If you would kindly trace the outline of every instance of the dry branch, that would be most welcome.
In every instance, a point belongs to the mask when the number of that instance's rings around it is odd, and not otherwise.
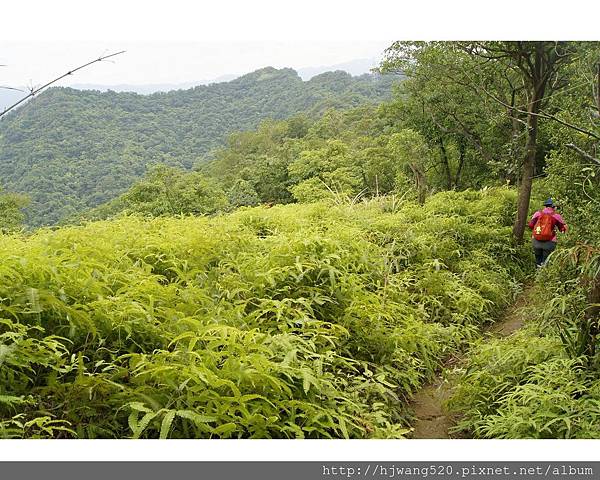
[[[570,144],[565,144],[565,146],[575,151],[581,155],[584,158],[597,164],[598,165],[600,165],[600,159],[594,157],[578,147],[576,145],[569,143]]]
[[[20,104],[29,98],[34,96],[38,93],[44,89],[60,80],[65,77],[92,64],[99,62],[111,57],[124,53],[126,51],[121,51],[111,54],[105,55],[84,64],[73,69],[45,84],[40,87],[31,90],[30,93],[12,105],[8,107],[0,113],[0,118]]]

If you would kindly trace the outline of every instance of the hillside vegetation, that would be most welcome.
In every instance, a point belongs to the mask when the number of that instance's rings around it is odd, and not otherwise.
[[[151,220],[131,217],[50,231],[42,230],[30,237],[2,236],[0,243],[2,369],[0,373],[0,434],[9,437],[95,437],[243,438],[403,437],[410,427],[407,397],[440,365],[441,360],[477,334],[478,327],[494,319],[501,307],[509,303],[522,275],[522,256],[508,242],[515,192],[502,189],[483,192],[443,193],[432,197],[422,208],[410,202],[398,206],[384,199],[353,207],[322,204],[247,209],[214,219],[188,217]]]
[[[328,108],[346,108],[369,102],[377,103],[390,96],[393,76],[364,75],[356,78],[342,71],[321,74],[305,82],[291,69],[265,68],[228,82],[196,87],[192,89],[147,95],[128,93],[81,91],[68,88],[51,88],[0,122],[0,179],[7,190],[28,194],[32,202],[27,211],[27,222],[31,225],[52,224],[63,218],[112,199],[124,191],[145,173],[148,165],[160,163],[188,169],[202,161],[210,150],[223,144],[229,132],[254,128],[264,118],[285,118],[299,112],[316,115]]]

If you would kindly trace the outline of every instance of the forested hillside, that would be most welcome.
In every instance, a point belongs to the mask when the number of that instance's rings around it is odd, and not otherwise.
[[[210,150],[222,144],[230,132],[254,128],[264,118],[285,118],[299,112],[316,115],[328,108],[348,108],[367,102],[378,102],[390,96],[394,76],[370,76],[353,77],[342,71],[321,74],[304,83],[292,69],[265,68],[229,82],[146,96],[129,93],[82,91],[66,88],[52,88],[0,122],[0,178],[6,190],[29,194],[32,202],[26,213],[29,225],[51,224],[66,216],[114,198],[144,174],[148,165],[162,163],[188,169],[202,160]]]

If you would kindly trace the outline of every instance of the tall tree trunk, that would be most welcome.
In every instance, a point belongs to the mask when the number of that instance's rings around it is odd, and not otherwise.
[[[600,115],[600,61],[597,65],[597,89],[596,93],[597,95],[597,99],[596,97],[597,103],[598,112]]]
[[[511,158],[516,159],[518,155],[519,151],[519,142],[518,140],[520,132],[519,122],[517,116],[518,114],[515,109],[516,105],[516,89],[513,88],[511,96],[511,107],[509,110],[509,114],[511,118],[511,139],[510,152]],[[513,183],[518,183],[518,174],[507,172],[506,178],[503,179]]]
[[[465,162],[466,146],[462,139],[459,143],[459,161],[457,170],[454,183],[455,187],[458,189],[460,185],[461,176],[463,167]]]
[[[418,195],[418,200],[419,204],[423,205],[425,201],[427,185],[426,184],[426,178],[424,173],[417,164],[409,163],[409,167],[413,174]]]
[[[521,176],[521,180],[518,193],[517,208],[517,214],[513,230],[513,237],[518,244],[523,244],[524,234],[528,218],[528,213],[533,179],[535,171],[535,162],[537,150],[538,118],[536,114],[539,112],[539,100],[538,89],[534,87],[534,94],[529,104],[527,121],[528,127],[528,134],[525,157],[522,168]]]
[[[533,179],[535,171],[535,163],[537,151],[538,117],[545,91],[551,65],[548,56],[544,54],[544,42],[535,42],[535,50],[530,77],[531,94],[528,107],[527,126],[528,133],[525,156],[522,168],[521,181],[519,188],[517,204],[517,214],[513,230],[513,237],[518,244],[522,244],[527,221]]]
[[[446,190],[452,190],[453,184],[451,171],[444,143],[442,137],[438,137],[438,143],[440,148],[441,158],[444,169],[446,180]]]
[[[585,320],[589,328],[589,335],[586,355],[587,353],[589,365],[595,365],[596,347],[600,334],[600,276],[597,276],[591,280],[590,290],[587,297],[588,307],[585,313]]]

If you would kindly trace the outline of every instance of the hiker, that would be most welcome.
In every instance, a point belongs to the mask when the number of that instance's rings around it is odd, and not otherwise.
[[[567,226],[561,216],[556,212],[556,208],[551,197],[544,202],[544,208],[542,210],[535,212],[528,225],[533,231],[532,240],[535,257],[536,267],[539,268],[543,266],[551,253],[556,247],[557,240],[556,229],[563,233],[567,232]]]

